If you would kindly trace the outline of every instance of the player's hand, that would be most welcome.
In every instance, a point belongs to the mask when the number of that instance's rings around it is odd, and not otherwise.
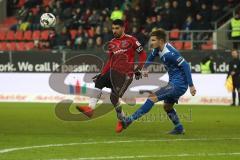
[[[138,66],[134,71],[136,81],[137,80],[138,80],[142,78],[142,75],[141,70]]]
[[[196,90],[194,86],[191,86],[190,88],[190,92],[192,96],[195,96],[196,92]]]
[[[100,78],[101,74],[100,72],[99,74],[98,74],[93,77],[92,78],[93,82],[96,83],[96,81]]]

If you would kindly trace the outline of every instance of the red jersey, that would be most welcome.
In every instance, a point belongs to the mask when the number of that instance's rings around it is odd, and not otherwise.
[[[141,69],[146,59],[146,53],[143,49],[142,45],[140,44],[136,38],[130,35],[125,34],[121,37],[112,39],[108,44],[108,49],[107,53],[109,57],[109,58],[103,69],[101,73],[102,75],[109,71],[111,69],[115,70],[121,73],[126,74],[132,77],[134,72],[134,61],[136,52],[138,55],[138,65]]]

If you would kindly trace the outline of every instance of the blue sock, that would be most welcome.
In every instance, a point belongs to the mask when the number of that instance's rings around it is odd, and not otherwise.
[[[178,116],[175,109],[174,108],[169,111],[167,111],[167,114],[168,116],[175,126],[176,127],[181,126],[181,124]]]
[[[148,112],[150,111],[154,104],[154,102],[149,99],[147,99],[145,103],[133,114],[129,117],[129,121],[133,121],[138,119]]]

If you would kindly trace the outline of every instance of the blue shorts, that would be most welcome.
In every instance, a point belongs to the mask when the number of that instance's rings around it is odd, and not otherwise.
[[[169,103],[171,104],[178,103],[178,99],[186,92],[188,87],[187,85],[185,86],[175,86],[171,83],[167,83],[169,84],[161,88],[157,91],[156,90],[155,94],[158,98],[158,101],[160,101],[164,100],[164,103]]]

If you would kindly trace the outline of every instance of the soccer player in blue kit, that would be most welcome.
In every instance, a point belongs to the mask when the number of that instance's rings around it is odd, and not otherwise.
[[[167,71],[169,76],[169,80],[168,84],[160,89],[154,93],[150,94],[148,98],[144,104],[134,113],[131,116],[122,118],[122,121],[119,121],[116,128],[116,132],[120,132],[125,129],[134,121],[138,119],[151,110],[155,103],[159,101],[164,101],[163,106],[169,118],[174,125],[174,129],[168,133],[171,134],[183,134],[184,130],[183,126],[180,121],[176,111],[173,106],[178,102],[179,97],[183,95],[187,90],[189,86],[192,97],[196,94],[196,90],[193,84],[191,75],[190,66],[186,61],[180,54],[171,44],[166,42],[166,34],[164,30],[156,30],[151,33],[150,37],[150,41],[152,48],[154,48],[146,61],[142,72],[143,76],[147,77],[147,71],[146,69],[151,63],[154,59],[154,58],[158,56],[160,60],[164,65]]]

